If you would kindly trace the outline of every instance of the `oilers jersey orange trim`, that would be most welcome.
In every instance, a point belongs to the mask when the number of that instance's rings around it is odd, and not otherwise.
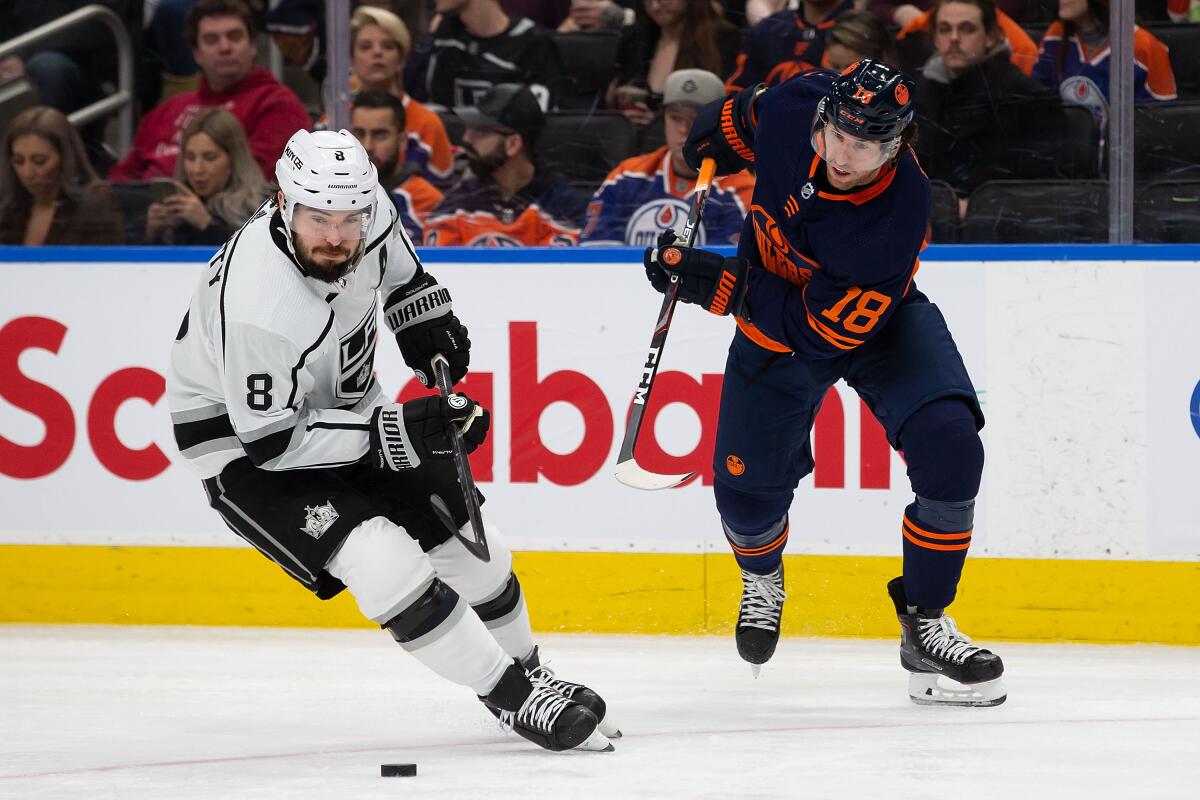
[[[806,309],[806,316],[810,327],[824,339],[839,349],[847,351],[852,350],[864,343],[862,340],[858,340],[836,333],[819,321],[815,319],[811,313]]]
[[[856,205],[861,205],[873,199],[883,193],[891,184],[895,176],[894,162],[890,161],[882,167],[882,171],[875,181],[858,191],[847,194],[835,194],[819,191],[818,196],[824,199],[839,201],[848,201]]]
[[[736,323],[739,330],[753,342],[760,347],[769,351],[781,353],[788,353],[792,352],[791,348],[778,342],[762,333],[758,328],[751,323],[741,318],[736,318]]]

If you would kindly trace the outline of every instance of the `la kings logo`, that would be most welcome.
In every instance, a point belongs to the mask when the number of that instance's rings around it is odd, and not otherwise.
[[[305,507],[306,517],[304,527],[300,530],[318,540],[333,524],[340,516],[328,499],[327,503],[322,505]]]
[[[342,401],[355,401],[363,397],[373,381],[373,361],[377,338],[377,313],[374,307],[370,307],[364,318],[346,335],[340,339],[339,347],[340,371],[337,393],[338,399]]]

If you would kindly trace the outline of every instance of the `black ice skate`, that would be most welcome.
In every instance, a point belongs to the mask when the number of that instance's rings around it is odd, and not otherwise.
[[[744,584],[735,636],[738,652],[742,659],[751,664],[752,673],[757,679],[762,665],[771,659],[774,653],[780,633],[780,622],[786,594],[784,590],[783,563],[773,572],[763,575],[741,570],[741,576]]]
[[[1003,663],[999,656],[972,644],[970,639],[957,630],[954,620],[941,609],[922,609],[907,605],[902,578],[896,578],[888,583],[889,594],[893,600],[901,627],[901,665],[910,672],[909,693],[913,702],[924,705],[993,706],[1005,702],[1007,695],[1002,681]],[[939,684],[939,677],[953,681],[956,685]]]
[[[606,702],[598,693],[586,686],[558,678],[554,672],[541,664],[539,649],[536,645],[530,655],[521,662],[533,684],[542,683],[547,685],[556,692],[566,698],[582,705],[593,713],[599,721],[598,730],[609,739],[621,738],[622,734],[616,723],[612,721],[607,712]]]
[[[503,729],[510,730],[550,751],[579,750],[612,751],[613,747],[606,737],[597,730],[597,717],[582,705],[564,697],[545,684],[532,682],[520,666],[515,662],[507,670],[489,695],[480,698],[484,705],[499,721]]]

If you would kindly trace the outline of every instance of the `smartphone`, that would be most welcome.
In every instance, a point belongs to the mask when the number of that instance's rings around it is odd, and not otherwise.
[[[168,198],[178,193],[178,188],[174,179],[159,178],[151,181],[149,189],[153,202],[162,203]]]

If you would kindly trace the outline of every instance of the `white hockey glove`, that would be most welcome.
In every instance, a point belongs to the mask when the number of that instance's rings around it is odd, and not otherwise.
[[[447,397],[433,396],[415,399],[402,404],[387,404],[376,409],[372,415],[368,456],[375,467],[397,471],[416,469],[431,459],[451,459],[453,455],[448,430],[449,425],[457,426],[461,434],[465,452],[472,453],[485,439],[490,427],[490,412],[463,394],[454,394]]]

